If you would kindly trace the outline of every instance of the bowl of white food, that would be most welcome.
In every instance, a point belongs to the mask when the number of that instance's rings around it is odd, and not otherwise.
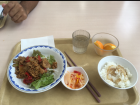
[[[129,89],[136,85],[136,84],[138,80],[138,74],[136,69],[132,63],[125,59],[121,57],[117,56],[107,56],[103,58],[99,61],[98,66],[98,71],[99,75],[104,82],[108,85],[114,88],[119,89]]]

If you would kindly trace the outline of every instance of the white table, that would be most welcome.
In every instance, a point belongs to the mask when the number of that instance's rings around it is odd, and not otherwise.
[[[1,57],[0,70],[0,86],[1,86],[8,63],[10,55],[14,46],[22,39],[41,37],[45,36],[52,35],[56,38],[72,38],[72,34],[75,30],[79,29],[83,29],[88,31],[91,35],[91,37],[95,34],[99,32],[106,32],[112,34],[118,38],[120,44],[119,48],[124,58],[125,58],[131,62],[136,68],[140,76],[140,1],[61,1],[40,1],[36,8],[30,13],[27,19],[23,22],[19,24],[17,24],[11,21],[10,17],[8,17],[5,26],[1,29],[0,30],[0,49],[1,49],[0,53]],[[137,89],[140,94],[140,80],[136,85]]]

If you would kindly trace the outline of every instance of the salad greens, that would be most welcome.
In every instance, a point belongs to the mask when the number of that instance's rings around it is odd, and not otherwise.
[[[55,62],[54,56],[50,55],[50,58],[48,55],[47,59],[52,66],[53,62]]]
[[[45,56],[41,54],[41,52],[37,50],[33,50],[33,54],[32,55],[33,57],[37,56],[38,58],[38,55],[42,58],[46,57]],[[54,58],[55,57],[51,55],[47,57],[48,62],[52,65],[54,61],[55,62],[56,62]]]
[[[19,61],[16,59],[14,59],[13,62],[13,64],[14,62],[13,67],[18,67],[19,65]]]
[[[40,79],[35,81],[31,83],[30,87],[35,87],[33,88],[37,89],[41,87],[43,87],[50,84],[54,81],[54,75],[52,74],[53,72],[52,71],[48,71],[48,72],[43,74]]]
[[[32,58],[33,57],[40,55],[38,56],[42,57],[46,57],[45,56],[41,54],[41,52],[37,50],[33,50]]]

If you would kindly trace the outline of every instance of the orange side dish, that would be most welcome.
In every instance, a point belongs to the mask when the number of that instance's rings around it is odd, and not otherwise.
[[[76,71],[70,72],[69,71],[65,74],[64,79],[65,84],[70,88],[75,89],[77,89],[83,87],[85,84],[85,80],[83,74],[81,72],[74,70]]]
[[[115,45],[111,43],[107,43],[103,45],[100,41],[96,40],[94,43],[96,46],[102,49],[107,50],[112,50],[116,48],[116,46]]]
[[[95,45],[100,48],[103,49],[103,44],[99,41],[98,40],[94,42]]]
[[[115,45],[111,43],[108,43],[104,45],[104,49],[107,50],[112,50],[116,48],[116,46]]]

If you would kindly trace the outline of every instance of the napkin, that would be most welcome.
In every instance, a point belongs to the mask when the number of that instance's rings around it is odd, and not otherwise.
[[[49,36],[43,37],[34,38],[26,39],[21,39],[21,50],[23,50],[29,47],[37,45],[48,45],[54,47],[55,47],[53,35]]]

